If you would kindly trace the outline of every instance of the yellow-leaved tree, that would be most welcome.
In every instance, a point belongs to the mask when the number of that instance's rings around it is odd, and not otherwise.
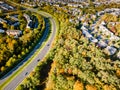
[[[74,85],[73,90],[84,90],[83,82],[82,84],[81,82],[77,80]]]

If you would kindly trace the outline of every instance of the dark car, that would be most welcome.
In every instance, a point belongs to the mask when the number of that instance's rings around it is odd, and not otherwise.
[[[24,74],[27,75],[29,73],[27,72]]]
[[[41,59],[36,60],[39,62],[40,60]]]

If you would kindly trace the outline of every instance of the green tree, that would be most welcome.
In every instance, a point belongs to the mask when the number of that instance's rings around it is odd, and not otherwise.
[[[25,90],[24,85],[23,86],[22,84],[18,86],[17,90]]]
[[[15,27],[12,25],[11,26],[11,30],[14,30]]]

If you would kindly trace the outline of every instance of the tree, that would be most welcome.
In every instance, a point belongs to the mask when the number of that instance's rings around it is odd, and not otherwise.
[[[20,60],[22,56],[21,55],[20,53],[18,56],[18,57]]]
[[[4,72],[6,70],[6,66],[2,66],[1,68],[1,72]]]
[[[19,21],[21,21],[23,18],[23,14],[20,12],[18,16]]]
[[[22,84],[18,86],[17,90],[25,90],[24,85]]]
[[[8,48],[10,51],[14,51],[14,49],[18,46],[18,42],[14,39],[9,38],[5,41],[8,43]]]
[[[11,30],[14,30],[15,26],[14,28],[14,25],[11,25]]]
[[[117,77],[120,78],[120,70],[119,68],[116,72]]]
[[[73,88],[73,90],[84,90],[84,86],[83,83],[77,80],[74,85]]]
[[[12,0],[17,3],[21,3],[21,0]]]
[[[20,23],[22,23],[20,26],[20,30],[24,30],[26,26],[25,22],[26,24],[26,22],[21,21]]]
[[[23,57],[25,55],[25,51],[22,51],[21,54]]]
[[[3,23],[3,28],[7,28],[9,26],[5,23]]]
[[[118,90],[116,88],[110,85],[104,85],[103,88],[105,90]]]
[[[90,85],[86,85],[86,90],[97,90],[96,86]]]
[[[11,67],[12,65],[12,60],[8,60],[6,63],[6,66]]]

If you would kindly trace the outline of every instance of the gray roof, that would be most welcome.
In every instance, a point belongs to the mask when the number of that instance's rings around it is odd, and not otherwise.
[[[107,54],[112,55],[116,53],[117,49],[111,46],[108,46],[104,49],[109,53]]]
[[[103,41],[99,41],[97,45],[102,48],[108,47],[107,46],[107,44]]]

